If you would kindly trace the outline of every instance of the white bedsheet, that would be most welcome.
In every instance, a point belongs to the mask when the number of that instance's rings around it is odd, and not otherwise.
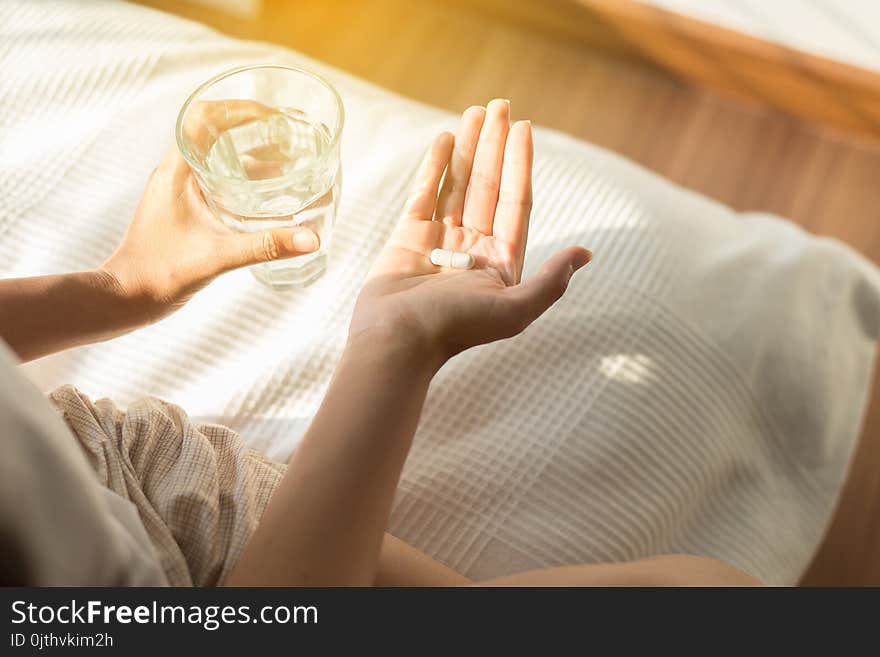
[[[565,298],[520,338],[467,352],[442,369],[431,391],[394,507],[391,530],[469,576],[487,577],[540,566],[626,559],[664,552],[702,553],[729,561],[773,584],[793,584],[804,570],[827,524],[862,419],[880,321],[880,277],[873,266],[840,243],[812,238],[793,225],[768,216],[742,215],[675,186],[608,152],[548,130],[536,130],[536,195],[526,274],[564,244],[581,243],[595,250],[595,261],[576,277]],[[123,338],[44,359],[25,368],[45,390],[65,382],[123,403],[149,393],[180,403],[192,415],[234,426],[254,446],[277,458],[291,453],[320,400],[344,340],[348,317],[362,278],[395,219],[415,165],[433,134],[455,126],[455,117],[365,84],[287,49],[226,39],[200,26],[121,2],[0,3],[0,275],[17,276],[95,267],[111,252],[131,217],[148,174],[172,143],[177,108],[196,85],[227,67],[269,61],[317,68],[340,88],[346,108],[343,196],[328,275],[307,289],[281,294],[265,289],[244,270],[220,278],[174,317]]]

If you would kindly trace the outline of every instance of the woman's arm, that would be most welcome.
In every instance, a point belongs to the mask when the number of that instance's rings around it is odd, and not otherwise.
[[[520,283],[531,196],[532,128],[524,122],[508,127],[509,110],[506,101],[493,101],[488,108],[467,110],[455,141],[448,132],[438,137],[426,157],[397,228],[372,269],[356,305],[346,349],[323,402],[227,584],[299,586],[370,585],[376,581],[380,549],[400,473],[409,450],[431,378],[448,358],[468,347],[517,334],[561,296],[572,273],[590,259],[589,251],[571,247],[554,256],[533,279]],[[433,247],[468,251],[479,263],[473,270],[454,270],[433,265],[428,257]]]
[[[69,274],[0,280],[0,335],[18,355],[21,360],[26,361],[54,352],[87,343],[109,339],[138,327],[144,323],[141,308],[126,298],[114,277],[107,272],[96,270]]]
[[[295,454],[284,479],[261,520],[261,524],[228,583],[256,585],[280,584],[304,586],[372,585],[376,576],[376,567],[391,504],[402,466],[409,450],[430,380],[439,365],[436,359],[426,358],[421,345],[395,335],[369,334],[353,339],[347,346],[322,405]]]

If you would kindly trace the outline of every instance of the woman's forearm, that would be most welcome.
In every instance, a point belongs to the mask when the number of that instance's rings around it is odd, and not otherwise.
[[[227,583],[235,585],[330,586],[339,585],[371,585],[375,579],[380,548],[401,470],[407,456],[429,384],[440,363],[415,346],[402,341],[375,335],[352,341],[345,351],[321,407],[296,452],[255,533]]]
[[[67,274],[0,280],[0,335],[24,362],[67,348],[111,338],[127,332],[147,323],[143,306],[126,299],[121,293],[114,278],[107,273],[98,270]]]

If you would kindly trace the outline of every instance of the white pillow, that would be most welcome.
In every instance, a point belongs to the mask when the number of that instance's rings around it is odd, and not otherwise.
[[[558,248],[578,242],[595,250],[595,261],[576,277],[565,298],[522,336],[465,353],[443,368],[432,388],[392,514],[392,532],[468,575],[483,578],[543,566],[626,559],[666,552],[703,553],[732,563],[772,584],[793,584],[805,569],[829,520],[864,412],[880,318],[880,275],[868,262],[838,242],[811,237],[791,224],[765,215],[742,215],[681,189],[608,152],[541,128],[536,133],[535,205],[527,261],[527,274]],[[128,223],[150,170],[170,145],[177,110],[194,86],[227,67],[269,61],[317,68],[340,88],[346,107],[343,196],[329,273],[312,287],[287,294],[271,293],[243,271],[224,276],[167,321],[112,342],[62,354],[27,367],[44,388],[71,382],[93,396],[108,395],[123,403],[148,393],[178,402],[193,415],[232,425],[254,446],[276,457],[288,456],[318,405],[342,346],[352,305],[363,276],[396,218],[414,167],[433,134],[455,126],[455,117],[377,89],[286,49],[231,40],[194,24],[123,3],[12,3],[0,7],[7,121],[0,148],[0,273],[7,276],[92,267],[109,254]]]

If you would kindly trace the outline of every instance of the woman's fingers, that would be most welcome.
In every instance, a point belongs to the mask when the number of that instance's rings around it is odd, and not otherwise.
[[[439,184],[451,156],[454,140],[452,133],[448,132],[443,132],[436,137],[424,158],[416,174],[411,193],[404,207],[403,219],[429,220],[433,218],[437,200]]]
[[[531,124],[526,121],[519,121],[511,127],[507,140],[504,157],[498,200],[494,216],[493,233],[496,238],[513,246],[515,255],[515,283],[519,282],[523,266],[532,200],[532,176],[533,146]]]
[[[280,228],[251,233],[237,233],[224,236],[213,252],[219,255],[218,263],[223,271],[270,261],[294,257],[312,253],[320,248],[320,241],[318,235],[308,227],[301,226],[292,228]]]
[[[479,106],[472,106],[463,113],[457,133],[449,167],[439,195],[435,218],[453,226],[461,225],[467,188],[473,166],[475,153],[486,114],[486,108]]]
[[[592,253],[581,247],[568,247],[553,256],[543,264],[538,273],[517,285],[505,289],[504,292],[515,305],[518,318],[522,320],[524,327],[534,321],[564,294],[573,273],[588,263],[592,258]]]
[[[491,235],[501,179],[505,145],[509,128],[509,100],[495,99],[488,104],[485,118],[477,145],[471,174],[466,195],[462,223],[466,227],[472,228],[485,235]]]

